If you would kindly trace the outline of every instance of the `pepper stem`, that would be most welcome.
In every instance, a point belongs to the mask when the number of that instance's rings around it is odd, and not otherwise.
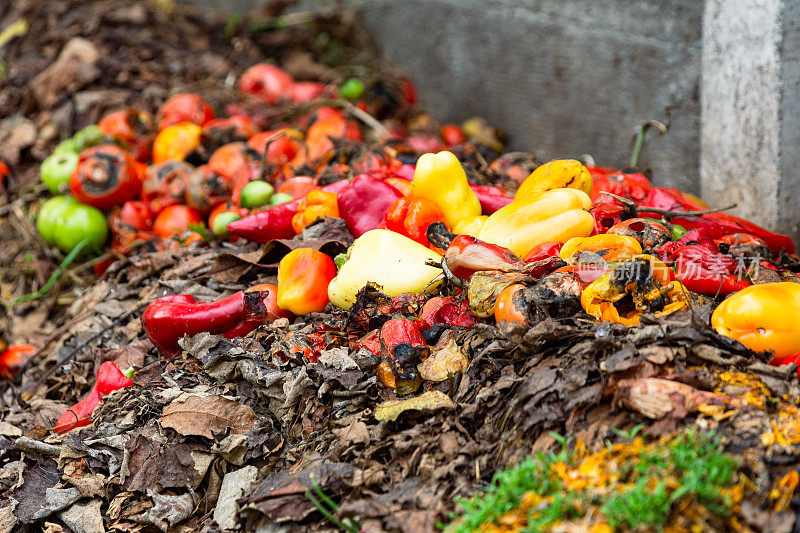
[[[658,121],[653,120],[649,120],[641,126],[635,140],[629,163],[629,168],[638,168],[639,159],[648,129],[651,127],[656,127],[660,135],[663,135],[667,130],[667,126]]]
[[[135,368],[131,366],[132,367],[129,367],[123,371],[121,371],[124,376],[130,379],[133,375],[135,372]]]
[[[50,291],[60,277],[64,272],[73,262],[78,256],[90,243],[90,239],[84,239],[75,246],[56,269],[49,279],[47,283],[36,292],[24,295],[7,303],[6,306],[10,308],[20,303],[35,300],[43,296]]]

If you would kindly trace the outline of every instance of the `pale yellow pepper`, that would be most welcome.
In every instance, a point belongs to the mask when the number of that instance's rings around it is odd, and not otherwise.
[[[594,228],[594,218],[587,212],[591,205],[590,197],[586,193],[576,189],[562,188],[544,192],[540,195],[522,200],[516,200],[489,216],[477,236],[481,240],[506,247],[520,257],[524,257],[535,245],[548,241],[557,241],[564,242],[573,237],[585,237],[590,235]]]
[[[521,184],[515,196],[515,200],[520,200],[538,195],[546,191],[561,188],[569,188],[582,191],[590,195],[592,191],[592,176],[586,167],[576,160],[555,160],[537,167]]]
[[[417,162],[412,183],[412,195],[425,198],[436,204],[443,213],[448,227],[454,228],[460,222],[468,217],[481,215],[481,207],[479,199],[470,187],[464,170],[455,155],[447,151],[443,151],[435,154],[431,153],[422,155]]]
[[[348,257],[336,276],[328,286],[328,295],[330,302],[339,307],[347,309],[355,302],[357,293],[370,282],[376,283],[383,294],[394,296],[403,293],[419,293],[436,289],[436,284],[430,283],[442,272],[440,268],[428,266],[427,262],[441,263],[441,255],[403,235],[387,229],[375,229],[365,233],[354,242],[348,253]]]

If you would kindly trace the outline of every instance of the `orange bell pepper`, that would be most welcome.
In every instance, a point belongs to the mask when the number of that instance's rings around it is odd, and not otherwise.
[[[288,310],[297,315],[301,315],[324,310],[328,302],[328,286],[337,274],[337,269],[332,259],[322,252],[309,248],[298,248],[288,253],[280,262],[278,268],[278,289],[277,296],[278,306],[282,309]]]
[[[334,218],[339,218],[339,212],[337,198],[337,194],[320,190],[311,190],[299,204],[297,212],[292,218],[292,227],[296,233],[300,233],[307,226],[319,218],[331,217]]]
[[[714,310],[711,319],[711,324],[717,332],[736,340],[753,350],[759,351],[774,350],[776,359],[784,358],[800,351],[800,334],[797,327],[800,322],[800,284],[788,282],[755,285],[745,288],[726,299]]]
[[[615,261],[630,259],[642,253],[642,248],[638,241],[631,236],[608,234],[599,234],[588,237],[573,237],[565,242],[559,253],[559,257],[571,264]]]
[[[435,222],[444,222],[444,215],[439,207],[431,201],[425,198],[413,196],[403,196],[395,201],[388,209],[384,216],[383,225],[388,229],[408,237],[417,242],[426,246],[431,246],[426,234],[429,225]]]

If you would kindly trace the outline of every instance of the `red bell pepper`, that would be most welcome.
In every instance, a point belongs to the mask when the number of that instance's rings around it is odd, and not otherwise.
[[[442,297],[436,296],[427,301],[423,306],[418,321],[420,330],[426,331],[437,324],[446,324],[451,326],[468,327],[472,327],[475,322],[475,318],[469,310],[469,301],[465,298],[459,301],[451,296]]]
[[[603,197],[608,198],[608,196],[600,193],[602,192],[609,192],[632,200],[638,203],[644,200],[649,191],[652,189],[652,185],[648,179],[641,173],[624,173],[620,171],[609,172],[596,175],[593,172],[593,184],[591,198],[593,203],[600,201]]]
[[[302,199],[297,199],[292,201],[258,212],[228,224],[227,229],[232,234],[256,242],[264,244],[274,239],[291,238],[296,234],[292,226],[292,220]],[[348,185],[347,180],[340,180],[320,188],[326,192],[338,193]]]
[[[431,201],[423,197],[403,196],[395,201],[386,211],[380,227],[388,229],[404,235],[425,246],[430,245],[427,235],[427,229],[434,222],[444,222],[444,215],[439,207]]]
[[[246,291],[239,291],[228,297],[216,302],[197,302],[193,296],[184,294],[159,298],[146,308],[142,320],[147,336],[160,351],[168,358],[177,355],[181,349],[177,341],[185,335],[192,336],[202,332],[224,335],[227,339],[245,335],[267,321],[282,317],[291,317],[290,313],[277,307],[277,287],[265,284],[252,287]]]
[[[513,201],[513,194],[501,188],[492,186],[482,186],[470,184],[470,187],[479,199],[482,210],[482,214],[486,215],[490,215],[509,204]]]
[[[543,260],[552,257],[558,257],[560,251],[564,243],[556,241],[547,241],[535,246],[530,250],[524,259],[525,263],[531,263]]]
[[[132,385],[133,381],[129,378],[133,372],[132,368],[123,373],[115,363],[107,361],[98,366],[95,383],[86,396],[62,414],[59,418],[54,429],[59,433],[65,433],[79,427],[87,426],[91,422],[90,418],[95,409],[102,402],[102,396],[106,396],[112,392]]]
[[[376,229],[380,226],[387,210],[402,194],[396,189],[382,180],[365,174],[354,177],[353,181],[339,191],[338,198],[339,216],[344,220],[354,237],[358,238],[369,230]]]
[[[423,354],[427,356],[429,352],[426,342],[416,322],[408,319],[401,318],[388,320],[381,328],[380,336],[382,361],[378,368],[378,377],[382,384],[390,388],[395,389],[398,394],[410,394],[417,390],[421,384],[421,379],[416,368]]]

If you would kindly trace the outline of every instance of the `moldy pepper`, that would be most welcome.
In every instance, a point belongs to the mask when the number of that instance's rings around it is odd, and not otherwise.
[[[361,174],[353,179],[351,183],[342,189],[338,196],[338,209],[341,217],[347,225],[354,237],[358,238],[369,230],[379,228],[389,207],[403,195],[390,185],[381,180],[365,174]]]
[[[158,213],[167,207],[183,203],[189,178],[193,170],[192,166],[182,161],[169,161],[152,165],[147,168],[140,195],[141,199],[148,204],[152,212]]]
[[[642,248],[638,241],[632,237],[623,235],[599,234],[587,237],[575,237],[565,242],[559,253],[559,257],[571,264],[592,263],[610,261],[618,261],[630,259],[642,253]]]
[[[76,428],[86,426],[91,423],[90,418],[95,409],[101,402],[103,397],[114,391],[130,386],[134,383],[130,378],[133,373],[133,367],[123,372],[114,362],[107,361],[98,366],[95,383],[85,397],[66,411],[58,420],[54,429],[60,434],[66,433]]]
[[[297,210],[292,219],[292,227],[295,232],[299,234],[307,226],[318,219],[323,219],[326,217],[339,218],[339,211],[336,193],[327,192],[320,190],[312,190],[306,196],[298,205]]]
[[[100,145],[85,150],[80,154],[78,163],[70,177],[70,191],[75,199],[82,203],[101,209],[107,209],[137,196],[140,190],[145,173],[145,166],[135,160],[126,152],[115,145]]]
[[[481,215],[482,211],[479,199],[468,183],[464,169],[455,155],[447,151],[443,151],[436,154],[428,153],[421,156],[417,163],[412,183],[412,195],[425,198],[436,204],[444,215],[445,221],[450,228],[455,227],[459,222],[467,217]]]
[[[606,320],[630,326],[639,325],[641,313],[650,313],[657,317],[665,316],[688,306],[686,289],[678,281],[671,281],[671,270],[660,261],[649,256],[641,256],[619,264],[587,286],[581,294],[581,305],[587,313],[599,320]]]
[[[537,196],[515,201],[489,216],[478,234],[478,239],[506,247],[519,256],[525,256],[535,245],[548,241],[565,241],[573,237],[584,237],[590,235],[594,228],[594,219],[587,211],[591,205],[590,198],[585,192],[575,189],[562,188],[547,191]]]
[[[641,245],[643,251],[649,253],[658,249],[664,244],[672,240],[672,235],[665,225],[654,220],[641,218],[633,218],[617,223],[606,232],[613,235],[625,235],[636,239]]]
[[[192,336],[202,332],[224,335],[227,339],[245,335],[267,321],[283,317],[289,318],[292,314],[279,308],[277,304],[277,289],[274,285],[262,284],[253,286],[245,291],[239,291],[228,297],[216,302],[198,302],[190,295],[165,296],[153,302],[145,309],[142,320],[147,336],[168,359],[181,352],[178,342],[184,335]]]
[[[754,351],[774,351],[775,358],[784,358],[800,351],[800,334],[797,329],[800,322],[800,284],[789,282],[759,284],[745,288],[726,299],[714,310],[711,319],[711,325],[719,334],[735,339]]]
[[[337,275],[336,267],[331,258],[322,252],[309,248],[298,248],[293,250],[281,259],[278,268],[278,282],[277,301],[280,308],[288,310],[297,315],[303,315],[313,312],[319,312],[323,311],[328,302],[328,286]]]
[[[381,328],[380,335],[382,361],[378,368],[378,377],[382,384],[388,388],[394,389],[398,395],[410,394],[416,391],[421,384],[421,379],[416,366],[430,355],[430,350],[415,321],[401,318],[388,320]]]

